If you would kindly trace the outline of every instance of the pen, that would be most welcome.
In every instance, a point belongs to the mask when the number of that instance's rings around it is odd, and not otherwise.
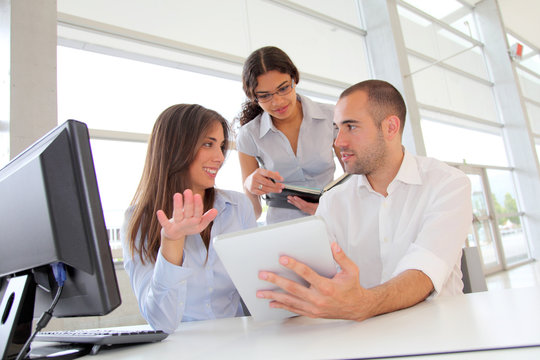
[[[262,169],[266,169],[264,162],[261,157],[257,156],[256,155],[256,160],[257,160],[259,164]],[[270,180],[274,183],[275,183],[275,180],[271,178],[267,177]]]

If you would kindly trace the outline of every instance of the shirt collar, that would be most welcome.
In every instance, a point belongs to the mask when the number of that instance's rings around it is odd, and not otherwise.
[[[412,155],[402,146],[404,153],[404,157],[402,163],[398,172],[396,176],[391,183],[389,187],[395,182],[398,181],[402,182],[406,184],[417,185],[422,185],[422,180],[420,175],[416,158]]]
[[[303,121],[307,123],[306,125],[309,126],[309,123],[313,120],[325,120],[325,115],[321,108],[318,106],[310,99],[297,93],[297,100],[302,103]],[[260,130],[259,137],[261,138],[265,135],[271,130],[275,132],[279,131],[274,125],[269,114],[266,111],[261,114],[260,123]]]
[[[395,177],[389,185],[387,191],[389,194],[396,187],[398,182],[413,185],[422,185],[422,180],[420,175],[416,158],[411,154],[403,147],[404,156],[399,170]],[[358,176],[358,186],[365,187],[371,191],[374,191],[365,175]]]
[[[269,114],[265,111],[261,114],[260,123],[260,133],[259,135],[261,139],[264,135],[265,135],[271,130],[275,132],[279,131],[275,128],[275,127],[273,123]]]
[[[222,213],[228,206],[237,206],[238,204],[237,200],[230,196],[227,192],[219,190],[220,189],[215,189],[215,196],[214,205],[213,207],[218,210],[218,213]]]

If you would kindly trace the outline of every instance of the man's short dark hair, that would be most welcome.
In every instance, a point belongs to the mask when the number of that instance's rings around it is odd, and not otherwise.
[[[400,132],[402,135],[404,129],[406,114],[406,106],[403,98],[399,91],[392,85],[386,81],[378,80],[366,80],[351,86],[342,92],[340,99],[348,96],[357,91],[363,91],[367,93],[368,97],[368,103],[369,107],[368,111],[373,118],[376,125],[380,128],[382,121],[389,116],[394,115],[400,119]]]

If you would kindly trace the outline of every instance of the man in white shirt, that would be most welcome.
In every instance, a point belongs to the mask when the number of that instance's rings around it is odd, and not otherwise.
[[[431,296],[461,294],[463,286],[460,268],[461,251],[472,220],[471,189],[467,176],[460,171],[434,159],[415,156],[407,152],[401,144],[406,108],[401,94],[389,83],[377,80],[368,80],[352,86],[343,92],[335,108],[334,121],[339,130],[335,145],[339,148],[346,172],[358,175],[324,195],[316,213],[325,219],[332,241],[333,255],[341,270],[334,278],[328,279],[320,276],[307,266],[283,255],[279,260],[282,265],[294,271],[312,285],[307,287],[265,271],[260,272],[259,277],[284,289],[285,293],[270,291],[257,291],[257,297],[274,300],[269,305],[312,317],[351,319],[360,321],[381,314],[412,306]]]

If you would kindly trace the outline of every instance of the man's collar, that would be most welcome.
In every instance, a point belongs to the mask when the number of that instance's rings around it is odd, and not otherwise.
[[[393,188],[395,188],[397,183],[399,182],[412,185],[422,185],[422,179],[421,179],[416,158],[411,154],[403,147],[404,156],[398,172],[387,188],[387,192],[391,193]],[[358,186],[364,186],[370,190],[370,191],[374,191],[366,176],[361,174],[358,179]]]
[[[389,189],[393,182],[399,181],[407,184],[416,185],[422,185],[422,179],[421,179],[416,158],[412,155],[403,147],[402,148],[404,152],[404,157],[401,165],[399,170],[394,179],[391,183]]]

